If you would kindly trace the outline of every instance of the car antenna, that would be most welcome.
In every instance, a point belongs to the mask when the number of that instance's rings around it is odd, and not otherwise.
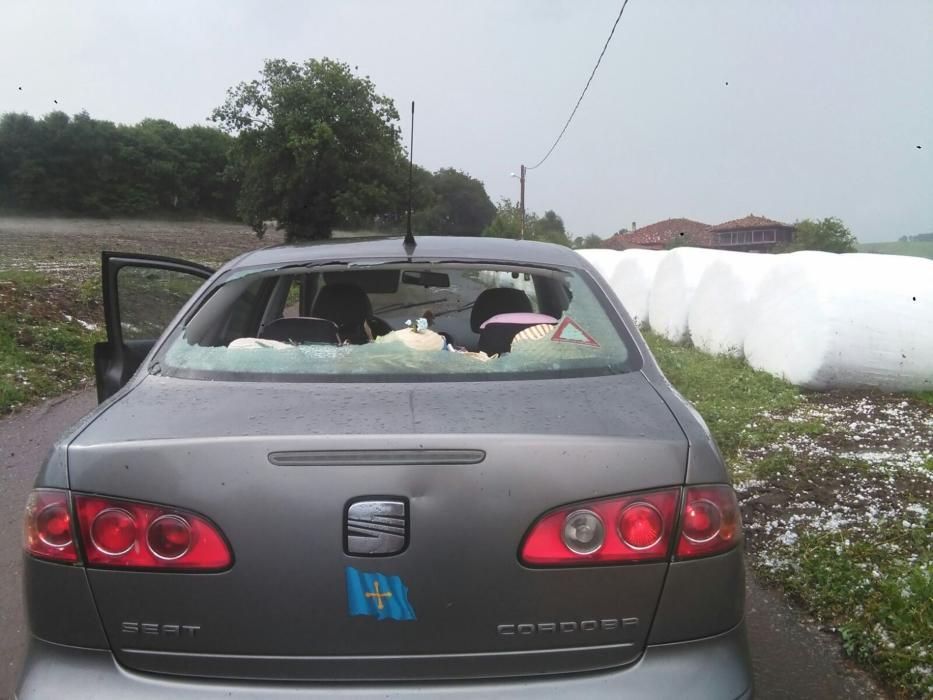
[[[403,245],[410,258],[417,244],[412,232],[412,190],[413,168],[413,144],[414,124],[415,102],[411,102],[411,131],[409,149],[409,157],[408,198],[407,225],[406,234]]]

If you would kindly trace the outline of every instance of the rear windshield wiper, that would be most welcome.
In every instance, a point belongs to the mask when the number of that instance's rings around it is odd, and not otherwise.
[[[461,307],[437,312],[433,313],[435,317],[449,314],[456,313],[469,309],[473,307],[475,302],[471,302]]]
[[[372,313],[378,314],[411,308],[418,306],[428,306],[434,304],[442,303],[447,301],[446,297],[441,299],[401,304],[390,305],[376,310]]]

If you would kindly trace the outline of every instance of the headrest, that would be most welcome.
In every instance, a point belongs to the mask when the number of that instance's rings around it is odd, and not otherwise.
[[[312,313],[315,317],[327,319],[336,323],[341,333],[350,332],[358,329],[366,319],[372,315],[371,303],[366,293],[358,285],[338,283],[324,286],[319,292],[313,306]]]
[[[307,344],[312,343],[337,345],[340,341],[336,324],[326,319],[310,317],[291,317],[287,318],[279,318],[265,326],[260,333],[261,339],[274,340],[296,344]]]
[[[524,291],[512,288],[493,288],[485,290],[478,295],[474,303],[471,314],[470,324],[474,333],[480,333],[482,324],[497,314],[512,313],[532,313],[532,304]]]
[[[490,318],[481,324],[480,328],[483,329],[492,324],[518,324],[528,326],[543,324],[556,324],[559,320],[546,314],[534,313],[501,313]]]

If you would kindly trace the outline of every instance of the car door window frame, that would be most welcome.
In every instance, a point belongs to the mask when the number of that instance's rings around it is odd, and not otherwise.
[[[102,294],[107,340],[94,346],[95,375],[97,383],[98,402],[102,401],[120,389],[137,370],[145,356],[128,361],[129,352],[121,324],[119,274],[124,268],[146,268],[186,274],[206,281],[214,274],[214,270],[199,263],[163,256],[145,254],[104,251],[101,258]],[[139,340],[144,343],[150,340],[154,346],[158,336]]]

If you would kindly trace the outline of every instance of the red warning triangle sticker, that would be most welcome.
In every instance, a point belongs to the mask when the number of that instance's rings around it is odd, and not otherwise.
[[[584,331],[583,328],[570,318],[566,317],[560,323],[551,338],[552,341],[558,342],[562,342],[599,347],[599,345],[595,339]]]

